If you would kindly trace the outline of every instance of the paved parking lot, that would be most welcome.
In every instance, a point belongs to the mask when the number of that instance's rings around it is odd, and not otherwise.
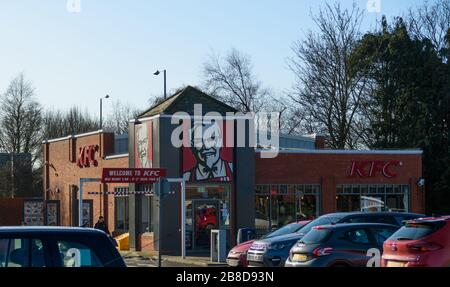
[[[157,267],[159,263],[155,260],[150,258],[142,257],[124,257],[127,267],[142,267],[146,268],[151,267]],[[196,267],[196,265],[183,264],[169,261],[163,259],[162,267]]]

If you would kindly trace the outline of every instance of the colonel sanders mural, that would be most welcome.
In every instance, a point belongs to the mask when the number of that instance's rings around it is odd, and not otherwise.
[[[193,127],[189,133],[190,137],[190,143],[191,147],[183,147],[183,176],[186,181],[193,182],[231,182],[233,178],[233,166],[232,162],[233,156],[233,148],[224,146],[224,133],[220,126],[215,122],[208,124],[198,124]]]
[[[135,147],[136,145],[135,156],[135,167],[140,168],[152,168],[152,123],[148,122],[135,126],[135,133],[136,131],[135,138],[136,142]]]

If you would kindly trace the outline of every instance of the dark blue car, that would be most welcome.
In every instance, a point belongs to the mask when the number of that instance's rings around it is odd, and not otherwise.
[[[419,218],[425,216],[420,214],[406,213],[382,212],[347,212],[345,213],[333,213],[321,216],[308,224],[295,233],[261,240],[255,241],[247,253],[247,259],[249,263],[249,266],[258,267],[283,267],[289,255],[289,252],[293,245],[314,227],[324,225],[343,223],[381,223],[394,225],[400,227],[403,225],[404,220]]]
[[[54,227],[0,227],[0,267],[126,267],[125,263],[109,236],[102,231],[94,229],[88,228]]]

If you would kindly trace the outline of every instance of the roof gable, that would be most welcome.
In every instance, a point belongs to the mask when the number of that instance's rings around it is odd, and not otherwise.
[[[150,108],[150,109],[139,115],[139,118],[148,117],[160,114],[166,114],[170,115],[179,112],[185,112],[190,115],[194,115],[194,104],[202,104],[202,114],[210,112],[217,112],[224,115],[227,112],[237,112],[237,110],[226,104],[191,86],[187,86],[187,87],[166,99],[166,100]]]

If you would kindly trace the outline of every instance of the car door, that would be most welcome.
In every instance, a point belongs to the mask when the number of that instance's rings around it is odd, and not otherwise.
[[[102,236],[95,234],[76,234],[74,233],[69,236],[65,234],[59,235],[50,240],[51,247],[57,267],[125,267],[123,260],[117,252],[115,248],[106,236]]]
[[[343,251],[343,260],[352,264],[352,266],[366,266],[367,261],[367,257],[366,255],[368,250],[373,247],[373,242],[370,235],[369,231],[365,228],[358,227],[356,228],[351,228],[345,231],[343,237],[345,244],[342,249]]]

